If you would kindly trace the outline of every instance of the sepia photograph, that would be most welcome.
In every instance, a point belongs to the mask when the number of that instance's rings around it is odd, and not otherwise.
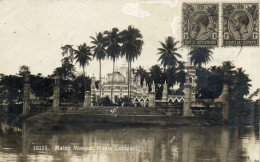
[[[29,162],[33,161],[46,162],[204,162],[260,162],[260,87],[259,0],[145,0],[0,0],[0,162],[13,161]]]

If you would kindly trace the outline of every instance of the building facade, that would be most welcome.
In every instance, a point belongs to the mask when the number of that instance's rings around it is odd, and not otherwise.
[[[141,77],[137,76],[132,73],[131,76],[131,80],[129,80],[131,86],[130,91],[132,101],[135,105],[139,104],[144,107],[154,107],[156,101],[157,103],[164,102],[179,102],[184,103],[184,107],[191,107],[191,102],[195,102],[196,87],[197,87],[196,81],[197,79],[195,67],[188,61],[185,66],[186,66],[186,80],[184,90],[185,95],[168,95],[168,86],[166,80],[163,85],[162,100],[155,100],[155,86],[154,81],[151,85],[151,89],[149,91],[149,87],[145,79],[141,85]],[[102,78],[100,84],[97,89],[95,85],[96,78],[94,76],[90,79],[92,80],[91,87],[91,94],[95,101],[99,101],[100,98],[104,97],[108,97],[115,103],[118,99],[123,98],[128,96],[128,68],[125,62],[119,67],[115,68],[113,85],[113,96],[111,96],[112,81],[112,77],[113,77],[112,73],[107,74],[106,77]],[[190,60],[190,58],[187,59]]]
[[[126,64],[122,64],[119,68],[115,68],[114,75],[114,81],[113,78],[113,73],[110,73],[101,79],[100,85],[99,85],[97,89],[95,85],[96,78],[93,76],[91,79],[91,95],[94,96],[95,100],[97,101],[101,98],[105,97],[109,97],[112,101],[112,102],[116,102],[118,99],[123,98],[128,96],[128,82],[129,82],[131,86],[129,89],[130,95],[131,93],[132,98],[136,96],[149,96],[149,88],[145,80],[144,79],[143,83],[141,87],[141,77],[137,76],[132,73],[131,74],[131,79],[128,79],[128,68]],[[112,81],[113,79],[113,92],[111,97]]]

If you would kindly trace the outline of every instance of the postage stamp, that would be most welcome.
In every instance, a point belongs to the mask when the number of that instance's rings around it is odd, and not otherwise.
[[[218,46],[219,16],[219,5],[217,4],[193,4],[183,3],[182,12],[182,32],[183,44],[184,46],[199,47],[211,47]]]
[[[224,3],[223,6],[223,46],[258,46],[259,44],[259,20],[258,16],[259,8],[258,4],[254,3],[240,3],[228,4]]]

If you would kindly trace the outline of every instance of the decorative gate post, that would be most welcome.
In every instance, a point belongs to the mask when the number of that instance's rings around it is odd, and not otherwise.
[[[168,87],[165,79],[165,82],[163,86],[162,99],[163,102],[167,102],[168,96]]]
[[[188,56],[187,61],[185,65],[186,69],[185,81],[184,88],[184,94],[185,92],[184,99],[183,112],[183,116],[189,117],[187,116],[192,116],[192,110],[191,112],[192,102],[193,104],[196,100],[196,96],[195,98],[197,84],[196,82],[197,78],[196,73],[196,68],[192,63],[190,60],[190,56]]]
[[[183,116],[187,117],[190,116],[191,116],[191,91],[190,78],[188,74],[186,74],[185,79],[186,80],[184,86],[184,93],[185,93],[184,97],[183,112]]]
[[[91,105],[91,93],[88,91],[85,92],[84,103],[84,108],[89,108]]]
[[[59,110],[60,98],[60,77],[61,76],[57,75],[55,77],[54,93],[53,107],[53,111],[56,112]]]
[[[149,101],[148,106],[151,107],[155,107],[155,85],[153,80],[152,86],[152,90],[149,94]]]
[[[29,103],[30,101],[30,90],[29,75],[30,75],[28,71],[25,73],[25,77],[24,92],[23,107],[23,116],[25,116],[29,113],[30,107]]]

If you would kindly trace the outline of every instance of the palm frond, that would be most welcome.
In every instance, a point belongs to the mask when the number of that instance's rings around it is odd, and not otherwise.
[[[160,55],[158,61],[161,61],[161,65],[165,66],[164,67],[168,66],[169,67],[175,67],[177,65],[178,59],[176,58],[181,58],[182,56],[178,53],[176,52],[178,48],[176,48],[176,46],[178,43],[179,42],[174,42],[174,38],[170,36],[166,38],[165,37],[165,42],[163,42],[159,41],[159,42],[162,47],[157,49],[159,52],[156,54]]]

